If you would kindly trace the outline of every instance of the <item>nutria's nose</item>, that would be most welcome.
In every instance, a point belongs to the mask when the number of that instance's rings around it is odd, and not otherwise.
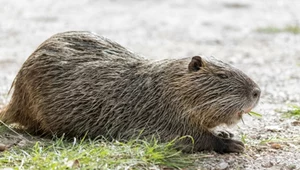
[[[260,93],[261,93],[260,89],[256,87],[256,88],[253,89],[252,94],[253,99],[258,99],[260,97]]]

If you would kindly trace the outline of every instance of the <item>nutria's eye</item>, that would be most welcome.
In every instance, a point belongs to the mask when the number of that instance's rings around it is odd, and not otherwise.
[[[223,73],[220,73],[216,75],[218,76],[218,77],[222,79],[224,79],[228,78],[228,75],[227,75]]]

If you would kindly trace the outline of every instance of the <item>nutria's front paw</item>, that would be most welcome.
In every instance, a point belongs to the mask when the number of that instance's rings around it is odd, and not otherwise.
[[[215,143],[214,147],[214,151],[215,151],[222,154],[225,153],[240,153],[244,151],[244,144],[242,142],[231,139],[219,138],[216,140],[219,142]]]
[[[219,137],[223,138],[228,139],[232,138],[234,135],[230,132],[225,130],[223,131],[216,131],[215,134]]]
[[[223,150],[223,153],[242,153],[244,150],[244,144],[240,141],[229,139],[223,139],[223,141],[225,144],[225,146]]]

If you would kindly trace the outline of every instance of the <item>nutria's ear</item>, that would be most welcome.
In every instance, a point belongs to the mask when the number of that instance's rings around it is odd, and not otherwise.
[[[201,70],[199,69],[203,66],[203,62],[201,57],[199,56],[194,56],[188,66],[189,71],[196,71]]]

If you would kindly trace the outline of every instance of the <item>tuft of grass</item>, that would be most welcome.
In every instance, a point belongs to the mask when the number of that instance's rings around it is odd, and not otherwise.
[[[300,34],[300,27],[297,25],[290,25],[286,27],[285,26],[284,31],[287,32],[295,34]]]
[[[256,31],[260,33],[264,33],[273,34],[282,32],[283,31],[279,28],[270,26],[269,27],[257,28]]]
[[[144,169],[165,167],[174,168],[184,168],[192,166],[195,160],[191,155],[187,155],[175,149],[174,146],[175,142],[181,139],[176,139],[168,143],[159,143],[154,137],[151,141],[139,140],[132,140],[126,143],[118,141],[111,142],[100,140],[84,140],[78,141],[74,138],[73,142],[67,141],[62,138],[59,138],[52,142],[47,144],[40,142],[36,142],[34,146],[26,149],[18,148],[12,148],[0,154],[0,168],[27,169],[71,169],[75,168],[86,169]]]
[[[290,117],[300,118],[300,106],[291,104],[290,103],[289,108],[288,110],[284,112],[283,116],[286,118],[292,118]]]
[[[273,34],[285,32],[295,34],[300,34],[300,27],[297,25],[288,25],[282,28],[280,28],[272,26],[265,27],[256,29],[256,31],[262,33]]]
[[[262,118],[262,115],[256,112],[252,111],[251,112],[250,110],[249,115],[259,118]]]
[[[5,134],[3,133],[7,131],[7,128],[4,126],[0,125],[0,134]],[[1,123],[1,122],[0,121],[0,123]]]
[[[241,135],[241,140],[244,144],[247,143],[247,135],[243,133]]]
[[[265,144],[273,142],[277,142],[281,143],[283,142],[294,143],[298,143],[299,139],[300,141],[300,136],[294,136],[290,138],[287,138],[275,136],[276,137],[272,137],[265,139],[260,140],[259,144]]]

